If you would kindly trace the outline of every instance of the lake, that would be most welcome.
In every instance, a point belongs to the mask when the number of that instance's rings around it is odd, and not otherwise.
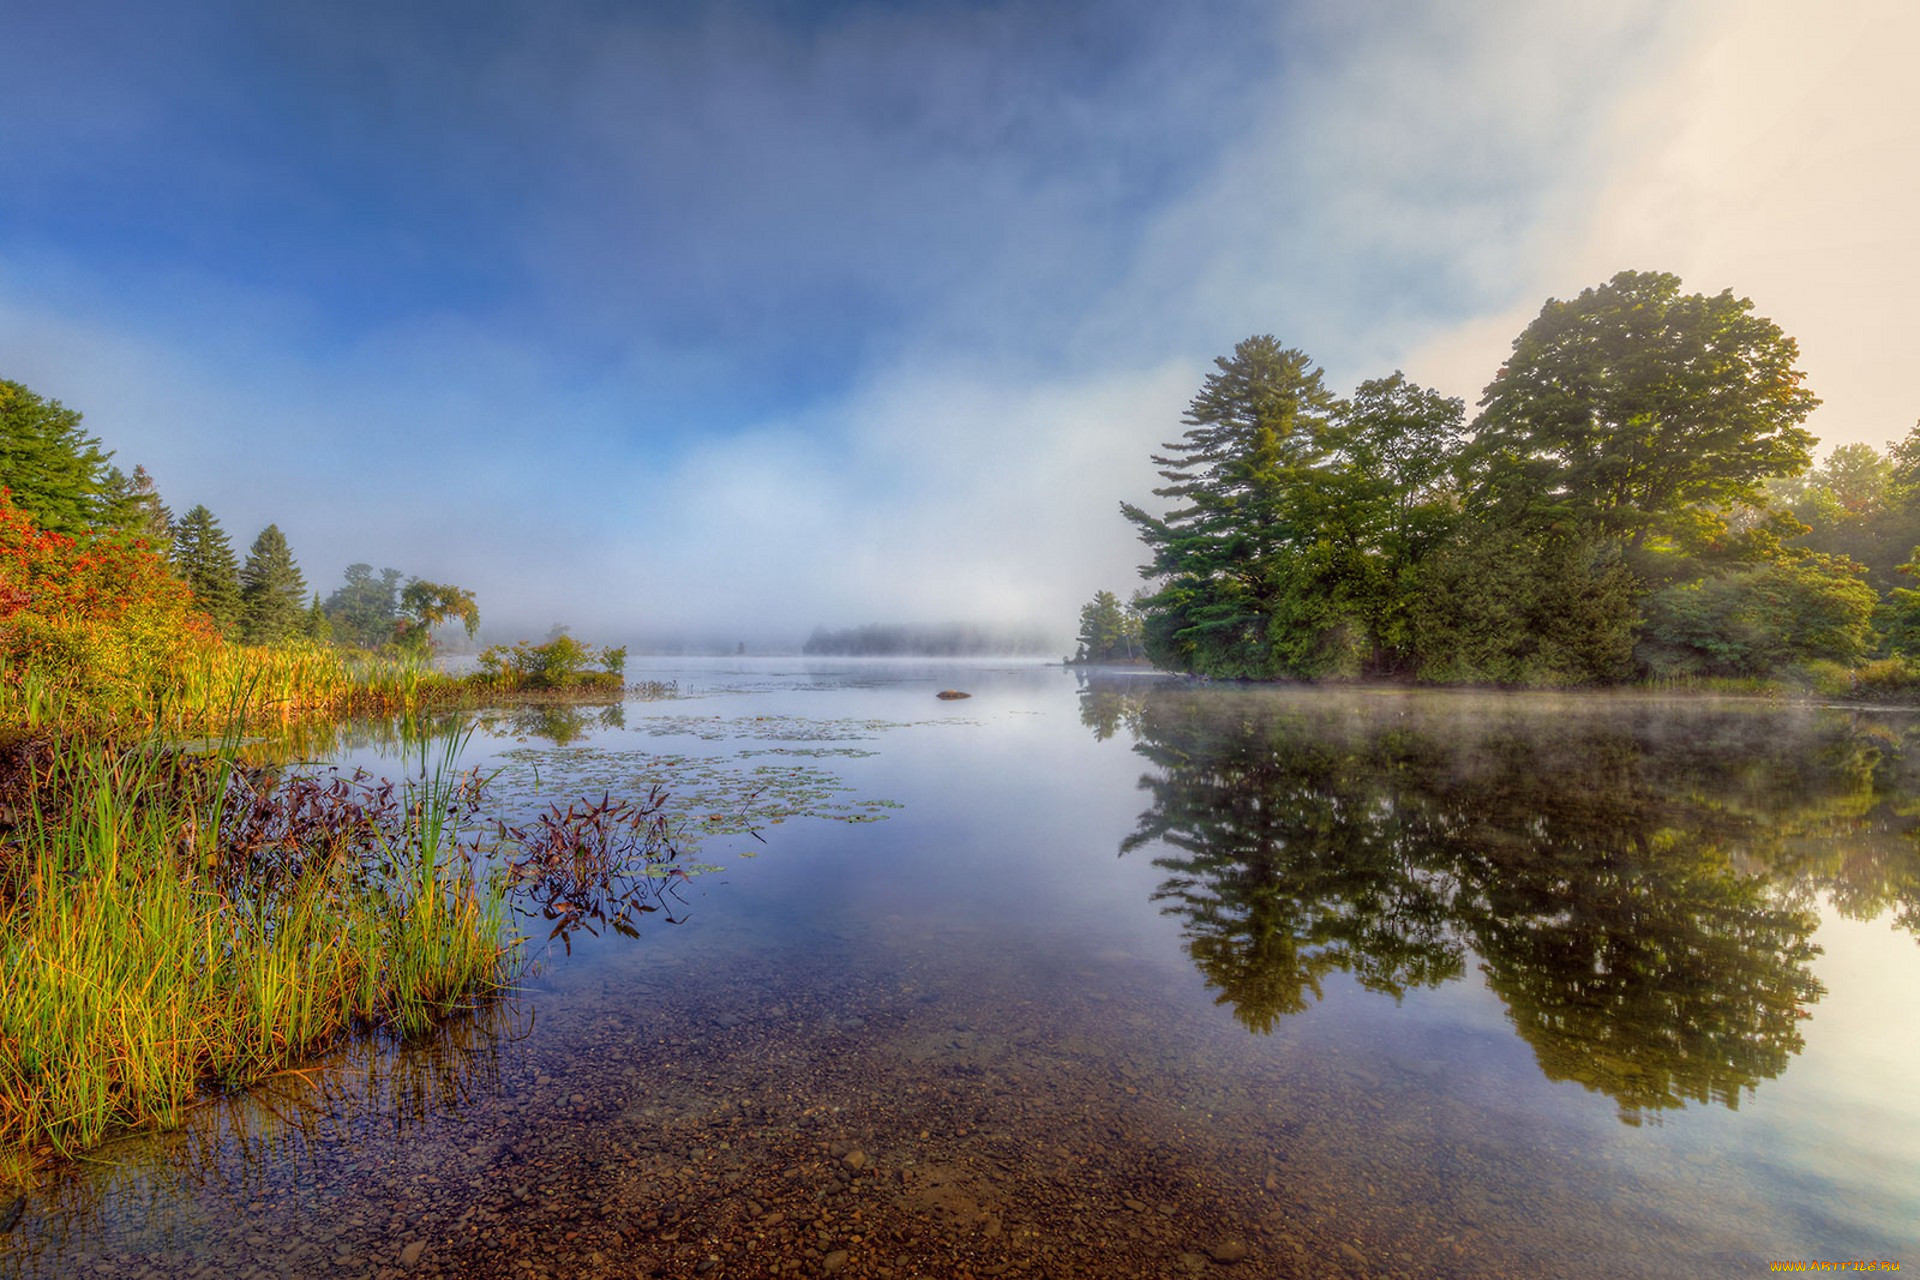
[[[635,659],[628,678],[676,682],[674,699],[481,716],[463,758],[487,772],[503,813],[668,786],[679,857],[624,922],[547,939],[549,914],[526,917],[536,963],[518,990],[414,1046],[365,1040],[251,1094],[205,1105],[183,1131],[119,1140],[34,1193],[0,1247],[0,1275],[145,1276],[1749,1276],[1793,1260],[1920,1262],[1920,714],[1688,698],[1252,688],[1022,664],[744,659]],[[399,772],[405,758],[373,728],[330,745],[336,763]]]

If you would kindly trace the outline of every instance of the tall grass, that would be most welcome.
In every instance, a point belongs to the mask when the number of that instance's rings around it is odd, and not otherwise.
[[[151,746],[69,740],[59,743],[37,784],[0,897],[0,1146],[48,1157],[74,1153],[127,1125],[173,1125],[198,1096],[269,1077],[349,1031],[383,1026],[403,1035],[424,1031],[459,1004],[503,980],[508,915],[498,880],[481,883],[461,843],[452,752],[408,785],[391,821],[343,827],[279,856],[272,875],[255,862],[237,864],[227,842],[246,783],[236,784],[231,757],[195,765]]]

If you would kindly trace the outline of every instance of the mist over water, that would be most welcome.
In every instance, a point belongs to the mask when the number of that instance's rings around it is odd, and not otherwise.
[[[1235,687],[1004,662],[636,659],[628,677],[677,682],[674,699],[485,716],[468,751],[509,807],[527,809],[664,782],[674,789],[688,870],[630,937],[580,930],[549,945],[521,990],[419,1046],[354,1045],[314,1071],[205,1110],[182,1135],[130,1139],[36,1194],[0,1253],[8,1275],[168,1273],[199,1263],[225,1274],[380,1274],[410,1261],[410,1274],[696,1274],[835,1273],[1173,1275],[1235,1265],[1248,1274],[1589,1275],[1751,1274],[1777,1258],[1900,1258],[1920,1213],[1920,1110],[1907,1077],[1920,1044],[1920,817],[1920,716],[1693,699]],[[328,749],[338,761],[393,769],[396,750],[372,731]]]

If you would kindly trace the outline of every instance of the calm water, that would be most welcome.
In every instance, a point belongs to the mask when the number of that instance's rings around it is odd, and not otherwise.
[[[668,781],[683,812],[683,861],[713,870],[666,884],[633,938],[575,935],[507,999],[419,1047],[364,1042],[250,1097],[209,1105],[183,1133],[126,1140],[35,1194],[0,1248],[0,1273],[25,1275],[584,1276],[1749,1276],[1794,1259],[1920,1261],[1920,716],[1697,701],[1239,689],[1029,666],[690,661],[635,664],[631,678],[678,680],[682,697],[606,710],[492,716],[468,746],[507,809]],[[400,762],[370,741],[335,746],[338,758],[394,771]]]

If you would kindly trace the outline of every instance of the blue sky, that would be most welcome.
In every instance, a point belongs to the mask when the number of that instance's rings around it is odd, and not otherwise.
[[[1893,439],[1920,411],[1899,377],[1911,360],[1918,107],[1900,56],[1920,34],[1908,5],[1868,0],[1811,12],[1791,3],[1577,3],[517,4],[54,4],[0,0],[0,372],[80,409],[123,464],[145,463],[176,510],[206,502],[241,546],[274,520],[322,592],[355,560],[472,586],[501,639],[563,620],[610,639],[685,633],[777,645],[824,623],[1005,617],[1071,630],[1076,605],[1101,586],[1130,591],[1139,554],[1115,508],[1151,489],[1147,452],[1168,438],[1212,357],[1267,331],[1319,358],[1337,387],[1396,368],[1471,401],[1538,305],[1629,268],[1676,270],[1695,289],[1734,288],[1800,338],[1829,441]]]

